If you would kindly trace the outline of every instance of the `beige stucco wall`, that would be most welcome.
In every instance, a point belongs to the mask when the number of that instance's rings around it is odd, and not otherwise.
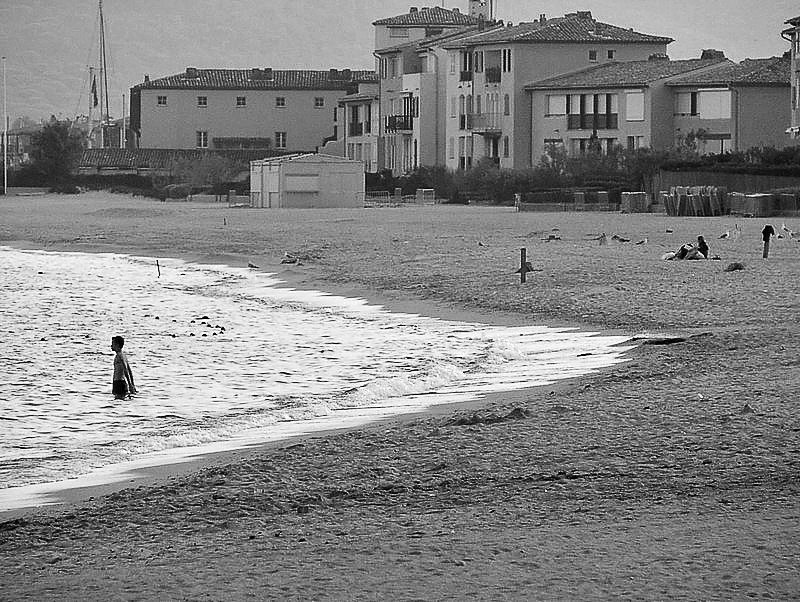
[[[485,83],[485,72],[473,74],[473,83],[459,82],[459,73],[449,74],[449,59],[447,65],[447,90],[448,104],[450,96],[470,93],[474,95],[495,92],[499,93],[501,113],[503,108],[503,97],[509,93],[511,102],[511,116],[501,116],[502,136],[508,136],[510,141],[510,155],[508,159],[501,158],[501,167],[522,168],[537,164],[541,155],[532,145],[532,101],[524,86],[543,79],[608,61],[607,50],[615,50],[615,61],[645,60],[653,53],[666,53],[666,44],[621,44],[544,43],[538,44],[495,45],[478,48],[485,51],[512,48],[512,72],[502,73],[500,83]],[[448,113],[446,139],[460,136],[458,118],[450,118]],[[597,50],[598,61],[589,61],[589,50]],[[448,161],[448,167],[457,168],[457,159]],[[478,140],[475,149],[483,148],[482,140]]]
[[[141,94],[141,136],[139,142],[140,148],[168,148],[177,149],[196,148],[196,131],[207,131],[209,148],[213,148],[213,137],[266,137],[274,141],[276,131],[287,131],[287,150],[313,150],[322,144],[324,138],[333,135],[333,111],[344,91],[338,90],[169,90],[142,89]],[[207,96],[208,107],[197,107],[197,96]],[[167,95],[167,106],[157,106],[157,96]],[[275,99],[280,96],[286,98],[286,107],[277,108]],[[246,96],[246,107],[236,107],[237,96]],[[321,108],[314,108],[315,97],[322,97],[325,105]]]
[[[777,86],[775,87],[735,87],[732,101],[733,123],[732,131],[733,135],[732,150],[743,150],[756,146],[774,146],[780,149],[792,142],[785,133],[786,125],[791,119],[791,109],[788,86]]]
[[[592,129],[568,129],[568,117],[564,115],[546,116],[546,96],[553,94],[617,94],[618,110],[618,129],[597,129],[598,139],[616,139],[616,143],[626,147],[628,136],[639,136],[643,138],[641,146],[651,146],[653,114],[652,107],[653,91],[649,88],[632,88],[536,90],[531,92],[531,110],[533,117],[531,131],[531,144],[533,159],[533,165],[537,165],[546,151],[545,139],[562,139],[568,153],[571,148],[571,139],[588,139],[592,134]],[[629,121],[626,99],[626,92],[644,92],[644,120]]]

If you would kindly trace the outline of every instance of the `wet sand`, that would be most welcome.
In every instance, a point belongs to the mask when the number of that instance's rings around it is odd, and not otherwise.
[[[438,407],[436,412],[206,459],[107,494],[81,492],[71,505],[27,512],[0,525],[0,598],[65,599],[487,599],[698,598],[795,597],[800,588],[800,456],[798,326],[800,242],[785,239],[772,242],[770,260],[761,260],[760,230],[766,222],[800,231],[800,219],[685,218],[608,214],[517,214],[502,208],[428,208],[274,212],[192,204],[169,204],[96,193],[74,197],[0,199],[0,245],[14,240],[49,249],[127,252],[256,266],[279,273],[292,285],[363,296],[404,311],[526,324],[543,323],[683,338],[669,345],[644,344],[630,353],[631,361],[599,375],[492,397],[466,407]],[[720,261],[667,263],[658,257],[703,233]],[[522,246],[536,269],[522,286],[515,275]],[[632,240],[601,247],[591,236],[606,231]],[[284,251],[303,257],[300,266],[279,264]],[[738,223],[743,234],[722,241],[716,237]],[[745,263],[743,271],[722,271],[733,260]]]

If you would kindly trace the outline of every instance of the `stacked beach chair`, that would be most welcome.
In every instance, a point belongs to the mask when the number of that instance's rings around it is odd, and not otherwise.
[[[659,202],[665,206],[668,215],[677,216],[706,216],[723,215],[726,211],[726,202],[727,192],[725,188],[712,186],[694,186],[690,187],[676,186],[667,191],[659,191]]]

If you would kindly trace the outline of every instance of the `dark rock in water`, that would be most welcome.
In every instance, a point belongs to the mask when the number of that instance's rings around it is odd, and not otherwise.
[[[744,414],[754,413],[754,411],[751,406],[748,405],[750,404],[745,403],[744,407],[742,408],[741,413]]]
[[[744,270],[744,264],[739,262],[734,262],[725,267],[723,272],[731,272],[740,270]]]

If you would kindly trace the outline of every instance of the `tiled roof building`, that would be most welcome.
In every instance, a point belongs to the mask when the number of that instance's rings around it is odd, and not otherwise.
[[[270,68],[236,69],[200,69],[188,67],[185,72],[153,80],[146,78],[144,83],[137,85],[133,89],[170,89],[261,90],[346,90],[361,82],[378,81],[374,71],[345,69],[341,70],[333,69],[327,71],[315,70],[274,70]]]
[[[679,60],[674,61],[664,58],[654,58],[650,60],[600,64],[578,71],[554,77],[527,85],[526,89],[531,90],[538,89],[579,88],[634,87],[645,86],[650,82],[717,65],[724,59],[701,59]],[[733,64],[726,60],[725,64]]]
[[[375,72],[367,70],[278,70],[269,68],[239,69],[201,69],[189,67],[182,73],[152,80],[146,77],[144,82],[131,89],[131,127],[141,148],[182,149],[215,149],[248,148],[274,149],[284,151],[309,151],[322,146],[337,135],[335,112],[340,96],[357,92],[360,83],[377,83]]]
[[[595,43],[642,43],[651,44],[655,43],[666,44],[673,42],[672,38],[641,33],[594,20],[590,11],[580,11],[575,13],[570,13],[562,17],[547,19],[543,16],[537,21],[520,23],[516,25],[493,31],[462,41],[446,44],[445,47],[455,49],[477,44],[524,43],[553,43],[572,42]]]
[[[741,86],[751,85],[760,86],[789,86],[791,62],[790,57],[772,57],[759,59],[746,59],[739,63],[727,62],[710,70],[677,78],[668,84],[673,86],[690,85],[724,85],[733,84]]]
[[[408,13],[392,17],[377,20],[373,22],[373,26],[398,26],[405,27],[412,26],[416,27],[423,26],[440,26],[473,25],[478,23],[478,19],[469,15],[461,13],[458,9],[452,10],[434,6],[429,8],[425,7],[418,9],[413,6]]]

